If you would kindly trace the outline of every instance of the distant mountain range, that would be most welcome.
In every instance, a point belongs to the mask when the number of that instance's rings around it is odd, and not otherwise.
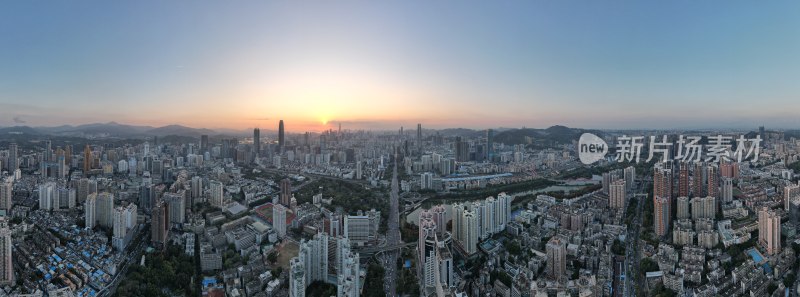
[[[175,136],[198,138],[202,135],[208,135],[213,138],[221,136],[249,136],[253,131],[245,130],[193,128],[180,125],[170,125],[159,127],[130,125],[113,122],[107,123],[96,123],[73,126],[69,125],[50,127],[36,127],[24,126],[4,127],[0,128],[0,136],[17,135],[37,136],[42,135],[89,138],[137,138]],[[568,144],[577,139],[583,132],[589,132],[602,136],[602,131],[574,128],[562,126],[553,126],[545,129],[521,128],[494,128],[494,142],[511,145],[518,144],[537,144],[549,146],[553,145]],[[432,130],[444,136],[482,137],[486,136],[486,130],[481,130],[462,128],[447,128],[449,129]],[[262,135],[273,132],[262,128]]]
[[[22,126],[6,127],[0,128],[0,135],[12,134],[33,135],[48,135],[59,136],[100,138],[107,137],[118,137],[135,138],[153,136],[157,136],[161,137],[171,135],[198,137],[201,135],[206,135],[229,134],[234,135],[247,133],[243,130],[236,134],[234,130],[226,129],[222,131],[218,131],[202,128],[194,128],[178,125],[171,125],[160,127],[128,125],[114,122],[97,123],[74,126],[67,125],[52,127],[36,127]]]
[[[557,125],[544,129],[523,128],[519,129],[509,129],[495,134],[494,138],[494,142],[508,144],[506,145],[525,144],[556,145],[569,144],[576,140],[584,133],[592,133],[602,137],[604,133],[598,130],[594,130],[573,128]]]

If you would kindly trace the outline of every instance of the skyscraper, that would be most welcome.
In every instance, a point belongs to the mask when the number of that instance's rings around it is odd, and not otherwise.
[[[658,196],[654,196],[654,229],[658,237],[665,236],[668,232],[670,226],[671,220],[670,203],[670,199],[666,197]]]
[[[83,168],[84,174],[88,174],[91,169],[92,169],[93,165],[93,161],[92,152],[90,147],[88,144],[85,146],[84,153]]]
[[[705,197],[695,197],[691,199],[692,219],[696,220],[702,218],[707,218],[711,219],[715,218],[716,212],[716,198],[712,196]]]
[[[658,163],[654,169],[654,196],[658,197],[671,198],[672,196],[672,173],[671,169],[659,166],[665,163]]]
[[[46,162],[51,162],[52,160],[52,143],[50,139],[44,141],[44,150],[42,155],[43,157],[42,159]]]
[[[221,208],[223,205],[223,184],[219,181],[212,180],[209,184],[209,201],[212,206],[219,207]]]
[[[789,185],[784,188],[784,202],[785,210],[789,212],[789,206],[791,202],[799,197],[800,197],[800,185],[794,184],[790,185]]]
[[[558,281],[565,277],[566,269],[566,242],[565,242],[557,236],[550,239],[546,245],[546,253],[547,257],[546,270],[546,275],[551,279]]]
[[[208,135],[201,135],[200,146],[201,153],[204,153],[209,151],[209,139]]]
[[[7,166],[9,174],[13,174],[15,170],[19,168],[19,161],[18,157],[17,144],[13,142],[9,144],[8,166],[7,164]]]
[[[305,291],[306,287],[305,277],[306,279],[305,270],[305,266],[302,260],[298,257],[295,257],[290,260],[290,270],[289,293],[289,297],[305,297],[306,295]]]
[[[767,207],[763,207],[758,213],[759,238],[758,241],[761,246],[765,249],[768,255],[774,255],[780,252],[781,248],[781,238],[780,219],[780,215]]]
[[[681,196],[677,198],[677,213],[676,218],[679,220],[684,219],[688,219],[691,217],[690,214],[690,201],[688,197],[684,196]]]
[[[186,196],[185,190],[180,190],[175,193],[163,193],[162,199],[168,204],[169,212],[169,222],[172,224],[183,224],[185,221],[185,210],[186,204],[185,200]]]
[[[291,204],[291,181],[288,179],[283,179],[280,183],[280,200],[282,205],[289,207]]]
[[[620,209],[624,208],[625,204],[626,196],[626,180],[616,180],[610,185],[609,196],[609,206],[614,209]]]
[[[10,177],[5,177],[0,180],[0,209],[5,210],[8,214],[12,208],[13,190],[13,179]]]
[[[730,203],[733,199],[733,183],[732,178],[728,177],[723,177],[722,180],[722,185],[721,202],[724,203]]]
[[[12,244],[11,231],[8,227],[5,218],[0,218],[0,285],[10,286],[14,284],[14,272],[13,265]]]
[[[462,137],[458,136],[455,141],[454,145],[456,160],[458,162],[468,162],[470,158],[469,157],[469,146],[468,144]]]
[[[626,183],[626,190],[630,192],[633,188],[635,180],[636,174],[635,167],[631,166],[624,168],[624,174],[623,172],[624,179]]]
[[[678,181],[678,196],[689,197],[689,191],[690,187],[689,182],[689,164],[686,162],[679,162]]]
[[[463,236],[462,241],[462,246],[464,250],[467,254],[474,254],[477,250],[477,244],[480,236],[479,223],[480,218],[478,216],[475,211],[467,210],[463,212],[461,231]]]
[[[286,207],[280,204],[274,204],[273,207],[273,214],[272,221],[273,227],[278,235],[278,236],[282,237],[286,235],[286,231],[287,227],[286,222],[286,211],[287,211]]]
[[[89,195],[90,197],[95,196],[96,201],[95,216],[100,226],[107,227],[109,228],[113,227],[113,220],[114,198],[113,194],[106,192],[101,192],[103,193]]]
[[[94,228],[97,222],[96,213],[97,213],[96,208],[96,195],[92,194],[94,195],[89,195],[86,199],[84,206],[85,216],[85,227],[90,229]]]
[[[279,120],[278,138],[279,152],[283,152],[285,144],[285,129],[283,120]]]
[[[486,132],[486,136],[487,148],[486,152],[487,154],[486,159],[487,157],[488,162],[493,162],[494,154],[493,142],[494,134],[494,130],[492,129],[487,129]]]
[[[706,196],[707,184],[707,178],[706,176],[707,172],[706,168],[706,164],[702,162],[698,162],[700,163],[695,163],[695,167],[693,171],[693,194],[692,192],[693,197],[702,197]]]
[[[417,134],[416,139],[418,151],[421,153],[422,149],[422,130],[421,123],[418,123],[417,126]]]
[[[47,182],[40,185],[39,188],[39,208],[43,210],[47,210],[58,209],[56,186],[55,182]]]
[[[305,277],[307,284],[316,281],[327,281],[328,265],[328,245],[329,241],[326,233],[318,233],[310,240],[303,239],[301,242],[298,256],[304,265],[305,267]]]
[[[719,189],[718,178],[718,169],[716,165],[711,165],[706,167],[707,171],[706,176],[707,181],[707,185],[706,196],[710,196],[717,197]]]
[[[259,156],[261,152],[261,147],[260,130],[259,128],[255,128],[253,132],[253,138],[254,152],[256,156]]]
[[[164,245],[168,234],[169,226],[169,208],[167,204],[160,200],[155,203],[152,210],[151,235],[151,241],[154,243]]]
[[[424,210],[420,215],[419,219],[418,262],[421,268],[422,276],[421,281],[424,287],[435,287],[438,275],[438,266],[436,254],[437,246],[436,224],[433,220],[433,214],[427,210]]]

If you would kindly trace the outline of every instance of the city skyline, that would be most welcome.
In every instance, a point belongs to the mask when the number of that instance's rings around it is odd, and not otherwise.
[[[432,128],[547,127],[553,125],[607,129],[699,128],[800,127],[795,110],[800,87],[791,79],[799,76],[800,20],[791,13],[798,2],[756,4],[709,1],[702,3],[613,3],[549,2],[465,5],[398,3],[353,4],[345,3],[239,3],[235,6],[212,3],[50,3],[46,5],[23,2],[3,3],[0,14],[0,62],[0,126],[51,126],[115,121],[123,123],[158,126],[177,124],[193,127],[243,129],[276,126],[278,119],[286,120],[289,132],[322,131],[342,122],[347,128],[390,130],[419,123]]]

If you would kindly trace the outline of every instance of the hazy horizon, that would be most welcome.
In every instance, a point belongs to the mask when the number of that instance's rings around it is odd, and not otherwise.
[[[438,3],[254,2],[223,3],[202,1],[180,2],[50,2],[13,1],[0,4],[0,126],[59,126],[115,121],[124,124],[159,126],[174,124],[213,129],[273,128],[284,118],[289,132],[322,131],[340,122],[348,129],[392,130],[415,127],[417,122],[431,128],[546,127],[554,125],[595,129],[757,128],[800,128],[800,83],[800,17],[796,16],[800,2],[786,1],[755,3],[742,1],[596,2],[563,1]]]

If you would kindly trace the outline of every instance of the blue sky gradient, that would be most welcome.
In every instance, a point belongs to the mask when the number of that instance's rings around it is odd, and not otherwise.
[[[760,125],[800,129],[800,1],[505,1],[501,2],[357,1],[245,1],[229,2],[195,1],[7,1],[0,3],[0,125],[48,125],[116,121],[140,124],[241,128],[273,124],[281,117],[293,122],[298,129],[316,129],[331,122],[352,123],[352,127],[390,128],[422,122],[431,127],[544,127],[555,124],[599,128],[753,127]]]

